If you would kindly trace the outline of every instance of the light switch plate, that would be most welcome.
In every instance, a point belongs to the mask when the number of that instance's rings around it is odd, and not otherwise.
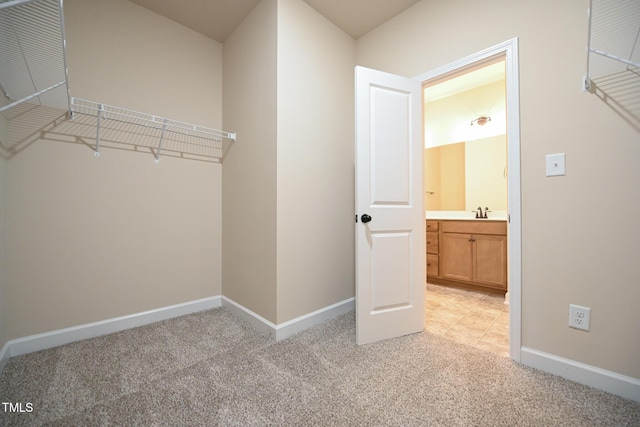
[[[546,176],[565,176],[565,153],[558,153],[556,154],[550,154],[546,156]]]

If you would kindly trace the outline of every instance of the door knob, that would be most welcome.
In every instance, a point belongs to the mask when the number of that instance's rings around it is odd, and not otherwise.
[[[363,214],[361,217],[362,224],[363,223],[367,223],[371,221],[372,219],[372,217],[371,216],[367,214]]]

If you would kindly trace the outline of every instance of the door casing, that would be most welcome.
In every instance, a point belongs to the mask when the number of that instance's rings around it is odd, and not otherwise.
[[[505,63],[506,93],[508,165],[507,191],[508,195],[508,266],[509,330],[509,346],[511,359],[520,362],[521,356],[522,270],[521,199],[520,130],[519,71],[518,60],[518,38],[514,38],[458,60],[433,70],[413,77],[423,83],[459,73],[500,56],[504,57]]]

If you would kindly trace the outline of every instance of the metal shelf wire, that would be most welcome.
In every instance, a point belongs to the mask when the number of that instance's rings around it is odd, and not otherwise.
[[[0,0],[0,92],[4,97],[0,111],[2,113],[26,102],[44,106],[68,110],[70,101],[65,53],[64,19],[62,9],[62,0]]]
[[[586,74],[584,80],[584,90],[589,92],[592,81],[597,78],[613,75],[618,73],[631,71],[637,75],[640,68],[640,2],[636,0],[590,0],[588,12],[588,37]]]
[[[236,139],[237,134],[178,121],[158,116],[76,98],[71,98],[71,120],[65,127],[74,126],[74,133],[95,139],[95,154],[99,157],[101,144],[106,143],[120,145],[135,146],[137,150],[143,148],[153,153],[157,164],[161,154],[177,155],[181,157],[189,157],[200,158],[221,162],[230,146]]]
[[[235,134],[86,100],[70,97],[65,49],[63,0],[0,0],[0,155],[11,156],[45,129],[49,132],[63,134],[85,143],[90,137],[95,140],[94,148],[96,156],[100,155],[101,145],[138,151],[143,150],[153,153],[157,164],[161,155],[221,162],[230,146],[236,138]],[[69,120],[60,122],[60,112],[69,111]]]

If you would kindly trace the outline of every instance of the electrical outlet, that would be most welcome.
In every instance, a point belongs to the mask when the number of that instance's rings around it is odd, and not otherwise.
[[[569,313],[569,327],[583,330],[588,331],[590,330],[590,314],[591,308],[570,304]]]

